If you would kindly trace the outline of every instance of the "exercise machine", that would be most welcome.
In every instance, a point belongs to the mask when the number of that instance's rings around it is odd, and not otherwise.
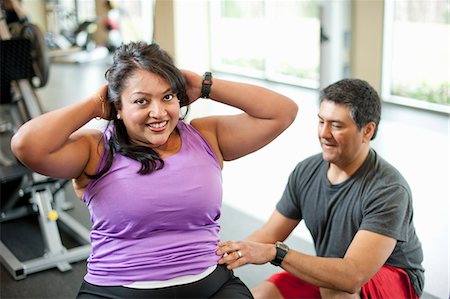
[[[109,53],[106,47],[97,45],[95,38],[96,33],[99,27],[97,18],[86,19],[80,22],[78,15],[78,9],[75,1],[75,8],[69,8],[62,3],[54,2],[56,3],[48,2],[46,5],[49,32],[46,33],[46,40],[48,45],[51,49],[51,60],[56,63],[84,63],[103,59],[107,57]]]
[[[43,176],[33,172],[22,165],[13,155],[10,150],[10,141],[19,126],[28,120],[43,113],[42,107],[34,89],[42,87],[47,83],[50,65],[44,38],[38,26],[30,23],[20,12],[20,3],[16,0],[8,0],[9,7],[5,7],[6,0],[0,0],[1,7],[0,24],[0,71],[1,75],[0,116],[0,187],[1,197],[0,224],[27,216],[37,216],[45,250],[42,256],[23,261],[19,260],[14,253],[6,244],[0,241],[0,262],[16,280],[23,279],[29,274],[56,267],[61,271],[67,271],[72,268],[70,263],[85,260],[89,255],[91,251],[89,236],[89,230],[66,212],[70,206],[66,200],[65,187],[68,181]],[[64,246],[60,233],[61,229],[81,245],[68,249]],[[17,13],[13,22],[8,23],[7,13]]]

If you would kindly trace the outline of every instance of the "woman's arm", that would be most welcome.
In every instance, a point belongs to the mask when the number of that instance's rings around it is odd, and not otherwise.
[[[191,124],[202,133],[210,143],[212,138],[219,149],[224,161],[237,159],[261,148],[273,140],[287,128],[295,119],[298,109],[297,105],[289,98],[273,91],[254,85],[213,78],[213,84],[211,89],[210,98],[218,102],[238,108],[244,112],[238,115],[214,116],[193,120]],[[191,99],[200,97],[202,77],[186,70],[184,73],[187,80],[188,94]]]
[[[96,94],[89,97],[85,100],[60,109],[49,112],[35,118],[22,125],[12,139],[11,144],[12,151],[21,162],[34,171],[48,176],[60,178],[75,178],[79,177],[87,166],[91,156],[96,150],[98,144],[99,132],[95,130],[77,130],[94,118],[105,113],[105,108],[107,104],[101,101],[101,97],[105,98],[107,87],[105,84]]]

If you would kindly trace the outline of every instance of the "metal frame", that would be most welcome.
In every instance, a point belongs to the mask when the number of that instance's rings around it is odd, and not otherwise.
[[[38,205],[39,215],[39,223],[43,238],[45,249],[44,254],[40,257],[24,261],[20,261],[8,248],[4,243],[0,241],[0,262],[16,280],[24,279],[29,274],[56,267],[62,272],[73,269],[69,263],[85,260],[89,255],[91,251],[91,247],[89,237],[89,230],[72,217],[67,213],[59,208],[55,210],[52,205],[55,201],[48,184],[44,189],[42,186],[33,187],[31,201],[30,203]],[[69,249],[65,248],[62,243],[58,227],[57,219],[52,219],[51,215],[58,215],[58,221],[62,224],[60,228],[64,229],[76,239],[83,245]]]
[[[8,247],[0,239],[0,262],[16,280],[24,279],[29,274],[56,267],[62,272],[72,269],[70,263],[84,260],[89,256],[91,249],[89,234],[89,230],[64,211],[65,196],[58,197],[65,193],[57,180],[45,177],[41,180],[33,179],[31,173],[24,175],[19,172],[18,177],[30,177],[29,182],[23,183],[20,192],[30,192],[30,206],[15,208],[7,209],[10,216],[1,215],[2,220],[19,218],[30,214],[30,209],[38,213],[39,224],[43,239],[45,251],[42,256],[21,262]],[[33,87],[27,79],[22,79],[11,82],[14,93],[18,98],[14,101],[21,115],[23,122],[42,114],[42,109]],[[82,245],[69,249],[65,248],[62,242],[59,229],[64,229]],[[0,39],[5,40],[12,38],[2,12],[0,16]],[[0,158],[4,157],[3,162],[7,161],[0,150]]]

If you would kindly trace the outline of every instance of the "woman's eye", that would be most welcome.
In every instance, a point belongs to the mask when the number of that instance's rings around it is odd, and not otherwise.
[[[139,105],[143,105],[147,103],[147,100],[143,98],[135,100],[135,103]]]
[[[169,94],[165,96],[164,95],[164,100],[167,101],[169,101],[173,99],[174,97],[174,95],[173,94]]]

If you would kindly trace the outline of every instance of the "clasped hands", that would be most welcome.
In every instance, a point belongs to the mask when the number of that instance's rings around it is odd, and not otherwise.
[[[276,253],[276,249],[274,244],[268,244],[245,240],[246,241],[222,241],[217,244],[219,248],[216,252],[217,255],[222,256],[219,260],[217,264],[227,264],[227,268],[231,270],[243,265],[248,264],[255,264],[259,265],[264,264],[271,261],[275,258]]]

